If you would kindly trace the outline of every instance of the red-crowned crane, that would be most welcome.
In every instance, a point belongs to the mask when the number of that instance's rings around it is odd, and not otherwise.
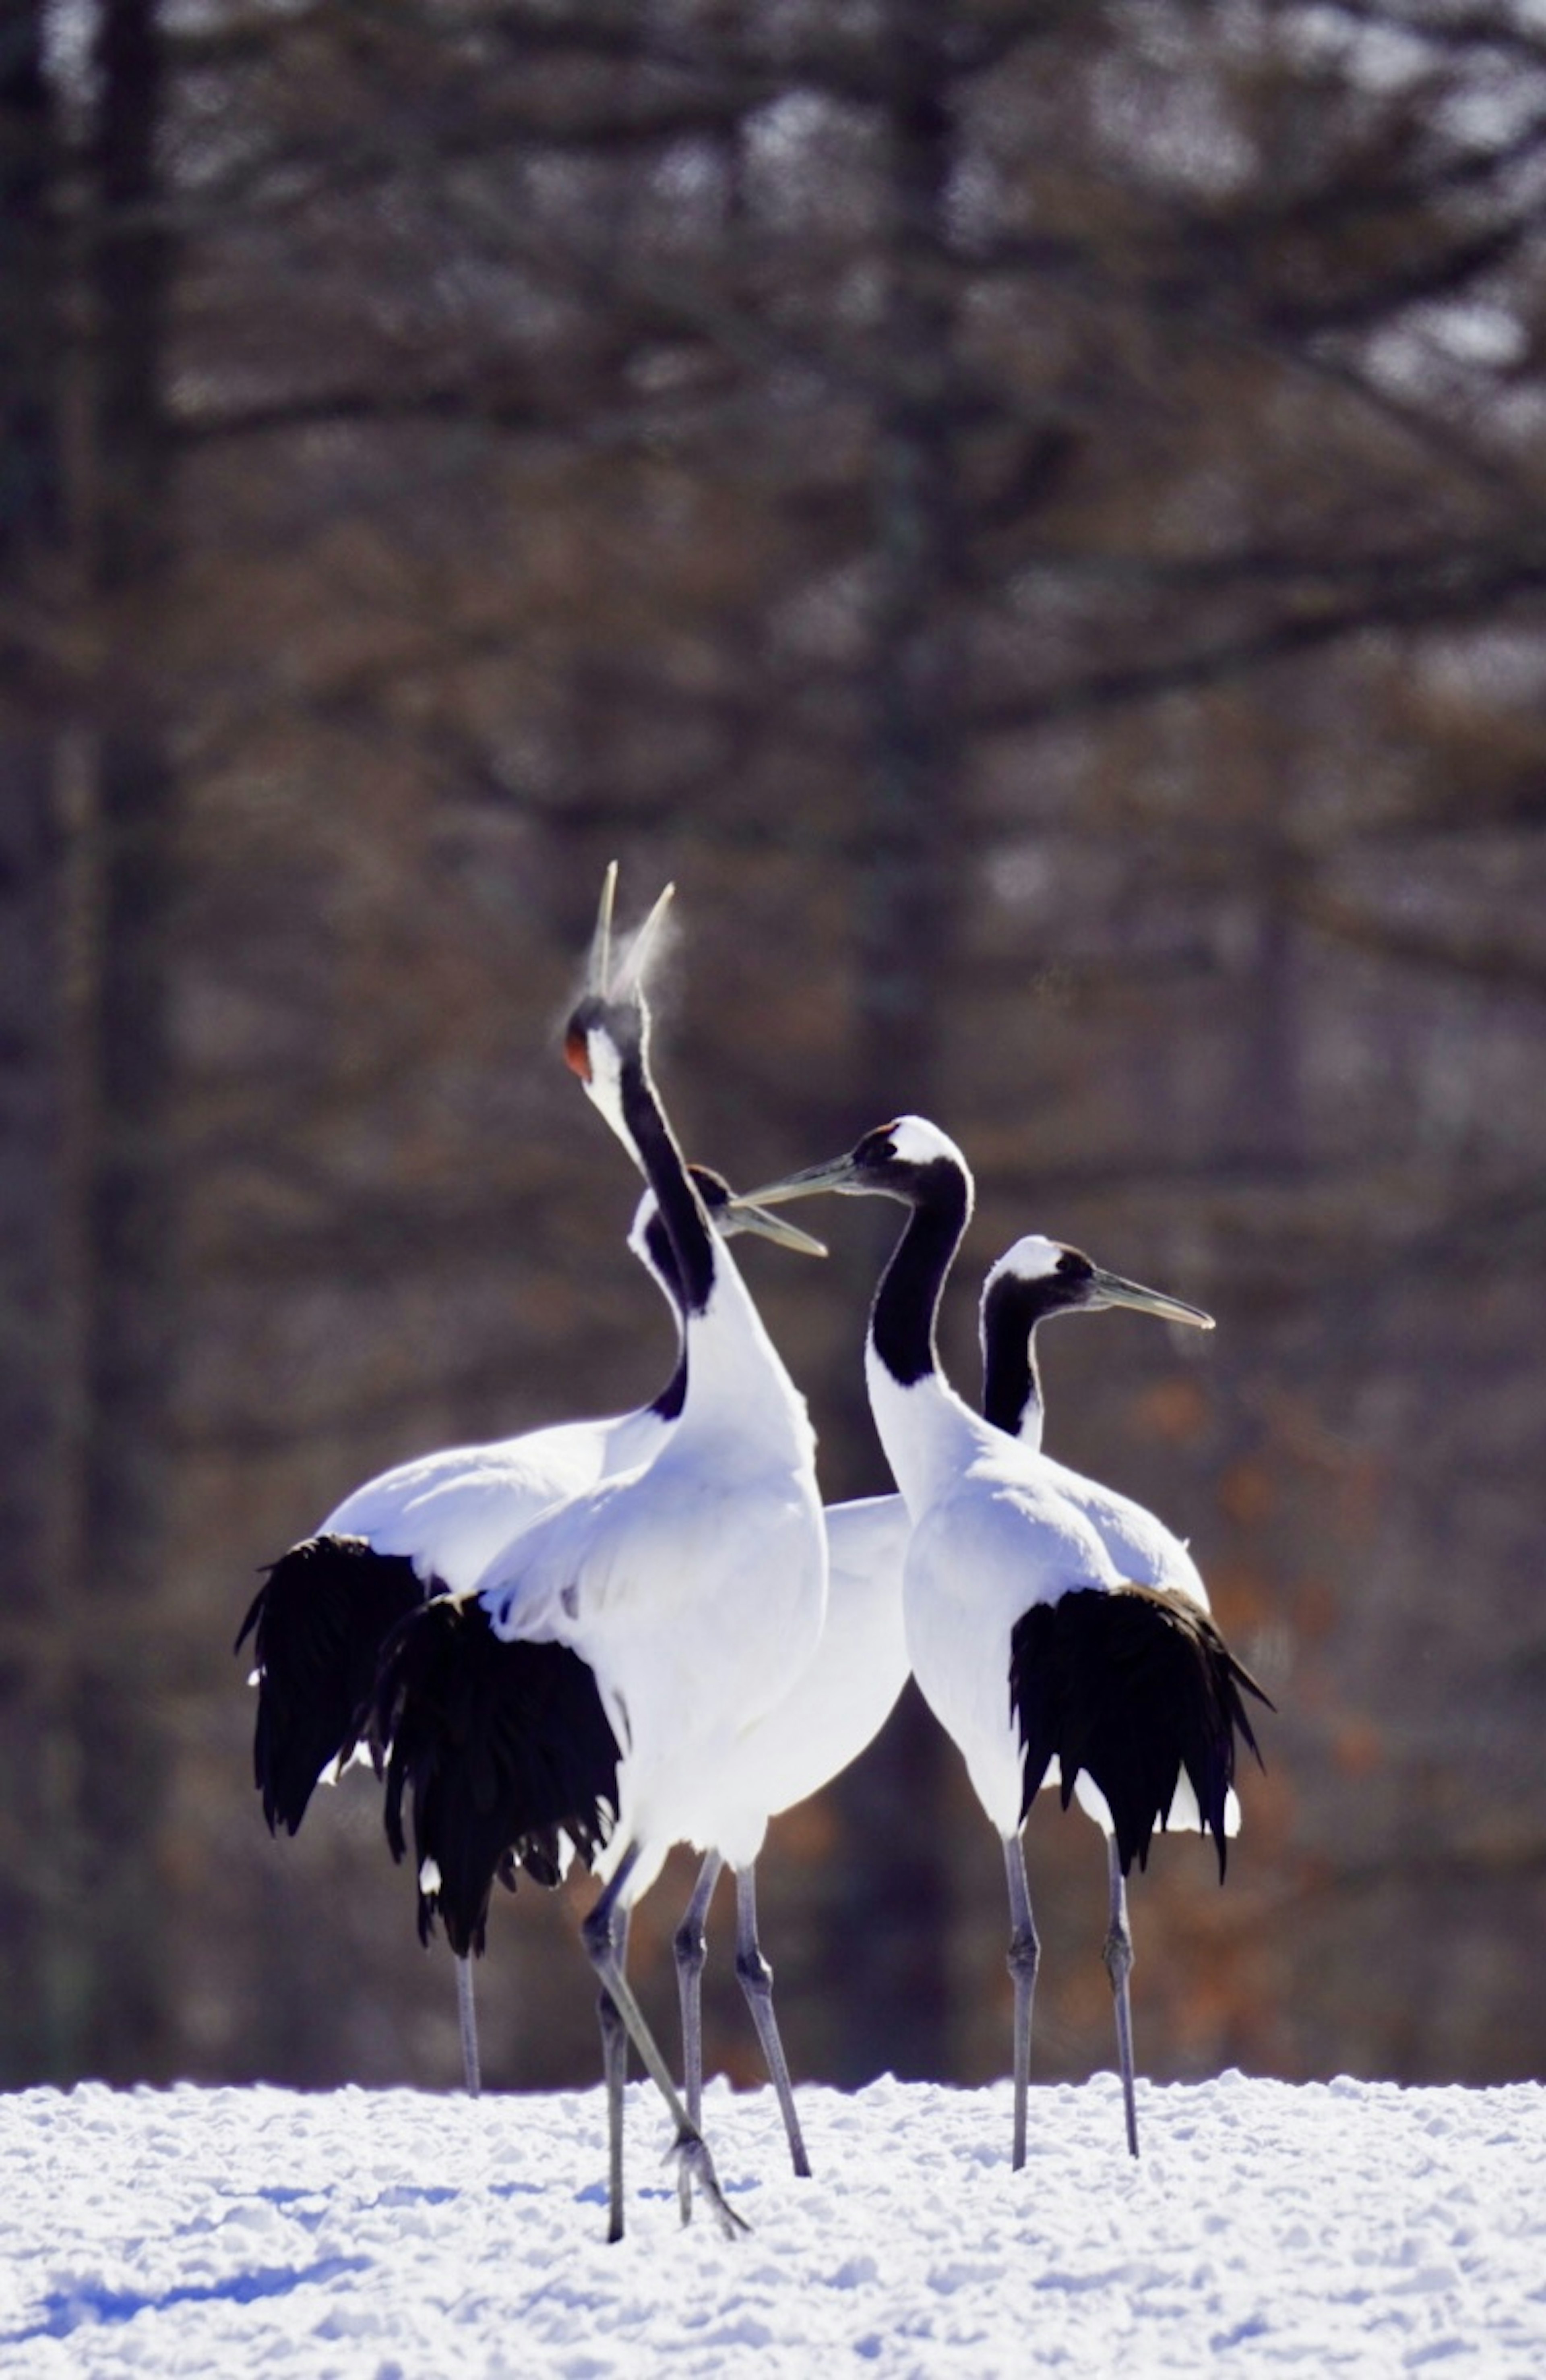
[[[254,1736],[254,1775],[271,1832],[297,1833],[318,1782],[336,1778],[364,1742],[379,1762],[384,1749],[368,1724],[381,1649],[401,1620],[429,1598],[467,1590],[539,1513],[605,1478],[646,1462],[664,1443],[681,1413],[686,1378],[674,1257],[654,1196],[646,1189],[627,1243],[661,1288],[678,1318],[680,1353],[671,1376],[649,1404],[611,1417],[557,1424],[489,1443],[451,1448],[404,1462],[351,1491],[311,1535],[272,1563],[244,1620],[236,1646],[253,1637],[258,1705]],[[533,1660],[564,1701],[572,1735],[562,1774],[583,1806],[615,1808],[617,1750],[598,1695],[570,1657],[553,1648]],[[502,1847],[497,1873],[513,1888],[517,1865],[544,1885],[560,1881],[571,1845],[550,1795],[540,1807],[527,1803],[520,1842]],[[822,1254],[820,1242],[735,1197],[720,1174],[693,1167],[700,1196],[720,1235],[750,1231],[808,1253]],[[469,2093],[480,2087],[469,1955],[483,1946],[486,1901],[455,1960],[464,2072]]]
[[[942,1377],[935,1332],[942,1288],[972,1211],[972,1181],[961,1151],[931,1122],[909,1115],[866,1135],[849,1154],[753,1194],[763,1204],[829,1190],[898,1199],[910,1212],[875,1296],[865,1347],[866,1376],[876,1425],[912,1523],[903,1580],[908,1648],[922,1693],[963,1755],[974,1791],[1001,1839],[1011,1911],[1010,1970],[1015,1981],[1013,2164],[1024,2164],[1032,2001],[1038,1955],[1021,1835],[1033,1799],[1056,1760],[1065,1805],[1074,1792],[1111,1841],[1113,1919],[1107,1959],[1118,2004],[1129,2147],[1137,2155],[1129,2031],[1122,2016],[1130,1955],[1122,1888],[1134,1858],[1145,1865],[1154,1827],[1190,1813],[1215,1838],[1222,1877],[1237,1737],[1256,1750],[1241,1689],[1267,1700],[1226,1645],[1190,1588],[1136,1583],[1117,1561],[1057,1465],[971,1411]]]
[[[568,1022],[565,1058],[653,1189],[675,1259],[687,1350],[686,1389],[678,1425],[652,1458],[552,1508],[487,1569],[474,1594],[427,1606],[404,1623],[387,1654],[379,1706],[393,1744],[388,1780],[389,1824],[400,1825],[403,1791],[411,1790],[419,1880],[456,1945],[513,1821],[505,1777],[541,1767],[541,1714],[488,1694],[477,1734],[446,1720],[448,1681],[489,1676],[521,1648],[560,1645],[593,1675],[620,1747],[617,1825],[594,1862],[607,1881],[583,1931],[601,1989],[609,2112],[609,2238],[622,2236],[622,2083],[630,2037],[673,2117],[683,2214],[695,2179],[729,2232],[742,2228],[724,2202],[700,2131],[682,2101],[625,1978],[628,1912],[680,1840],[746,1870],[760,1850],[770,1806],[755,1731],[792,1690],[820,1640],[827,1602],[827,1548],[808,1416],[686,1170],[650,1074],[643,958],[665,895],[615,977],[610,963],[610,879],[593,945],[589,987]],[[466,1855],[469,1818],[480,1805],[492,1815],[476,1866]]]

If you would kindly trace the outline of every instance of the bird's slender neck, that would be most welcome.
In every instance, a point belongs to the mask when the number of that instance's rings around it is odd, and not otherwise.
[[[650,1402],[648,1409],[662,1421],[673,1422],[680,1418],[685,1401],[688,1374],[685,1342],[680,1336],[677,1359],[670,1378]]]
[[[757,1451],[761,1459],[795,1463],[814,1477],[814,1439],[803,1402],[794,1390],[733,1261],[716,1236],[650,1079],[642,1048],[624,1053],[618,1073],[618,1113],[655,1196],[673,1260],[673,1292],[682,1317],[683,1338],[679,1371],[665,1393],[676,1400],[666,1418],[691,1418],[698,1442],[705,1432],[722,1432],[744,1452]]]
[[[937,1371],[936,1330],[943,1286],[966,1226],[971,1206],[971,1184],[958,1165],[940,1160],[920,1173],[913,1194],[911,1215],[877,1287],[871,1316],[870,1342],[874,1354],[892,1379],[906,1389]]]
[[[877,1288],[866,1349],[866,1371],[872,1412],[888,1463],[914,1523],[961,1468],[974,1459],[987,1428],[950,1388],[937,1366],[936,1327],[942,1289],[970,1212],[971,1183],[957,1165],[933,1165],[913,1184],[912,1215]]]
[[[1035,1333],[1045,1314],[1034,1285],[1008,1277],[993,1281],[984,1297],[982,1313],[982,1342],[984,1360],[983,1413],[988,1423],[1035,1450],[1041,1447],[1045,1415],[1035,1343]]]
[[[675,1261],[677,1294],[685,1318],[704,1312],[715,1284],[716,1255],[713,1232],[687,1171],[686,1164],[655,1094],[641,1050],[624,1057],[619,1082],[622,1114],[656,1200]]]
[[[666,1298],[677,1330],[677,1356],[671,1375],[646,1408],[660,1419],[669,1422],[679,1418],[684,1403],[687,1381],[687,1354],[680,1290],[674,1254],[658,1208],[652,1212],[642,1233],[632,1236],[629,1244]]]

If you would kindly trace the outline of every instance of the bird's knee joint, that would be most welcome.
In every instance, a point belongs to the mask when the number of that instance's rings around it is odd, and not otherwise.
[[[707,1943],[705,1932],[684,1922],[677,1929],[673,1938],[674,1956],[679,1968],[694,1974],[701,1973],[707,1961]]]
[[[1040,1949],[1039,1939],[1034,1933],[1021,1929],[1012,1934],[1008,1952],[1007,1962],[1010,1974],[1017,1979],[1023,1976],[1034,1977],[1039,1964]]]
[[[759,1949],[737,1952],[735,1963],[736,1973],[744,1992],[760,1996],[770,1995],[773,1984],[773,1970]]]
[[[1103,1961],[1114,1985],[1130,1976],[1135,1961],[1133,1949],[1130,1937],[1120,1933],[1113,1932],[1107,1935],[1103,1949]]]

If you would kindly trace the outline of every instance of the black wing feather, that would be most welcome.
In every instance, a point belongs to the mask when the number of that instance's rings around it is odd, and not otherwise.
[[[361,1536],[326,1536],[302,1541],[270,1567],[236,1638],[236,1651],[251,1633],[260,1684],[254,1742],[254,1776],[270,1829],[296,1833],[320,1777],[332,1762],[349,1756],[366,1730],[381,1647],[406,1613],[423,1602],[426,1590],[408,1558],[379,1554]]]
[[[1012,1632],[1009,1687],[1022,1742],[1022,1820],[1055,1756],[1060,1764],[1062,1804],[1067,1808],[1080,1770],[1087,1771],[1110,1808],[1124,1875],[1135,1859],[1145,1867],[1154,1827],[1165,1820],[1183,1766],[1192,1785],[1204,1827],[1215,1839],[1221,1881],[1226,1868],[1225,1803],[1235,1775],[1237,1736],[1261,1759],[1242,1698],[1242,1689],[1271,1708],[1269,1698],[1230,1651],[1209,1615],[1175,1591],[1128,1585],[1115,1590],[1080,1589],[1024,1612]]]
[[[551,1886],[561,1879],[564,1836],[588,1861],[608,1839],[616,1814],[618,1747],[591,1669],[573,1650],[558,1644],[500,1640],[477,1599],[439,1598],[403,1621],[383,1658],[376,1701],[376,1726],[390,1742],[384,1815],[393,1856],[405,1856],[404,1793],[411,1792],[416,1871],[432,1860],[440,1881],[419,1896],[419,1933],[427,1942],[438,1914],[458,1956],[483,1949],[491,1888],[497,1877],[513,1887],[516,1864],[537,1881]]]

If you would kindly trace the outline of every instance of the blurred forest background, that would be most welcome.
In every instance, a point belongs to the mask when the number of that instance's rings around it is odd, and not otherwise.
[[[270,1842],[249,1779],[252,1700],[230,1647],[257,1572],[367,1475],[411,1451],[640,1402],[668,1366],[666,1318],[622,1245],[636,1186],[554,1046],[610,856],[630,919],[674,875],[682,929],[657,1032],[657,1072],[690,1152],[750,1183],[835,1152],[900,1109],[935,1114],[978,1168],[981,1205],[948,1312],[948,1363],[973,1388],[976,1286],[1013,1235],[1041,1228],[1217,1314],[1211,1342],[1123,1318],[1052,1333],[1049,1441],[1189,1534],[1226,1632],[1277,1699],[1224,1892],[1195,1841],[1163,1842],[1133,1894],[1140,2070],[1483,2080],[1546,2073],[1546,1609],[1541,1579],[1546,1111],[1546,16],[1523,0],[11,0],[0,20],[0,2076],[453,2083],[459,2076],[450,1960],[420,1951],[367,1777],[320,1799],[297,1841]],[[952,1752],[912,1701],[841,1787],[776,1825],[763,1866],[763,1924],[798,2077],[1002,2073],[1009,2047],[1001,1862]],[[825,1269],[754,1245],[744,1267],[817,1418],[830,1497],[888,1484],[862,1398],[862,1318],[892,1217],[833,1204]],[[591,2080],[598,2069],[579,1885],[499,1904],[479,1980],[493,2084]],[[1028,1840],[1045,1938],[1037,2072],[1076,2076],[1112,2062],[1099,1839],[1044,1803]],[[634,1930],[646,1999],[674,2039],[668,1942],[694,1864],[681,1855]],[[752,2080],[755,2053],[731,1970],[727,1904],[711,1946],[710,2062]]]

